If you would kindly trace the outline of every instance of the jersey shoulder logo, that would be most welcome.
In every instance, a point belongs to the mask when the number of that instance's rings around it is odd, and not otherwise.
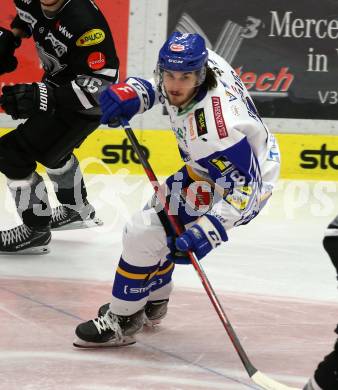
[[[105,38],[105,34],[103,30],[99,29],[92,29],[83,34],[76,42],[76,46],[82,47],[85,46],[89,46],[96,45],[102,42]]]

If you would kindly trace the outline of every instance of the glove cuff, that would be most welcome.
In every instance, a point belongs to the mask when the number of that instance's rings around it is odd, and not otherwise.
[[[213,248],[221,244],[222,241],[227,241],[228,237],[225,230],[223,226],[216,217],[207,214],[202,217],[198,220],[197,225],[201,228],[208,239]]]
[[[140,114],[150,109],[154,104],[155,98],[155,94],[151,84],[149,81],[139,78],[133,77],[129,77],[125,82],[133,88],[137,94],[140,102],[140,105],[137,113],[135,114]]]

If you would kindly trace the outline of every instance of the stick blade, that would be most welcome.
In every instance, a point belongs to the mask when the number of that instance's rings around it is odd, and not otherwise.
[[[267,376],[259,371],[258,371],[253,375],[252,374],[251,379],[258,385],[263,389],[268,390],[302,390],[297,388],[287,386],[276,381]]]

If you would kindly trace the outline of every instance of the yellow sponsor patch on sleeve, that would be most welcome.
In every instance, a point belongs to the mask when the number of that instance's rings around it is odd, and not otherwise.
[[[229,194],[225,197],[225,201],[231,205],[235,208],[239,210],[244,210],[248,205],[250,200],[250,196],[253,192],[251,187],[249,186],[241,186],[239,187],[234,189],[234,191],[230,194]]]
[[[76,45],[80,47],[96,45],[102,42],[105,38],[105,34],[103,30],[99,29],[92,29],[83,34],[76,42]]]

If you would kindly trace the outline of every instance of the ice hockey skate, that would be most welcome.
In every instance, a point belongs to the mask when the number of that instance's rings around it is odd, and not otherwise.
[[[75,332],[76,333],[76,337],[73,343],[74,346],[80,348],[91,348],[114,347],[124,346],[136,343],[134,336],[137,332],[142,330],[143,325],[144,313],[143,309],[129,316],[122,316],[114,314],[108,309],[105,314],[87,322],[78,325]]]
[[[150,301],[145,305],[144,310],[145,314],[144,319],[144,325],[151,327],[159,324],[164,317],[166,316],[167,312],[168,303],[169,299],[163,299],[165,300]],[[99,308],[98,312],[98,316],[102,316],[108,311],[110,303],[106,303]]]
[[[22,224],[14,228],[7,230],[0,231],[0,255],[36,255],[49,253],[48,245],[51,239],[51,234],[49,226],[39,227],[30,227],[24,224]]]
[[[76,209],[63,205],[58,206],[52,209],[51,229],[56,231],[63,230],[68,230],[81,229],[95,227],[103,225],[103,221],[96,217],[95,216],[95,210],[93,206],[86,201],[81,208],[76,210]]]
[[[168,299],[164,300],[150,301],[146,303],[145,310],[145,317],[144,324],[149,327],[154,326],[160,324],[162,319],[166,316],[168,307]]]

